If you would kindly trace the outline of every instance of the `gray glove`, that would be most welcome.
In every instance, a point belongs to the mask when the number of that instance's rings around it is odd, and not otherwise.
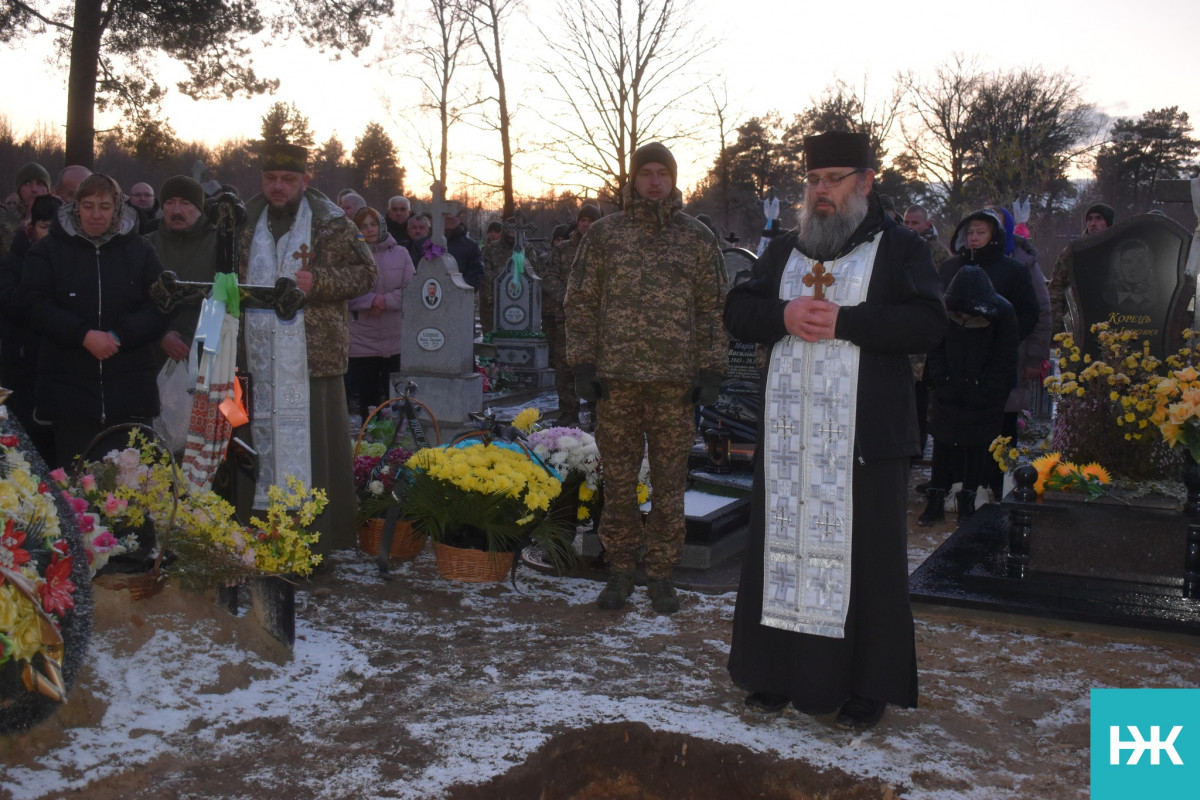
[[[697,380],[694,384],[686,398],[691,403],[697,405],[710,405],[716,402],[719,396],[720,386],[724,378],[722,373],[712,370],[706,370],[702,369]]]
[[[572,368],[575,384],[576,393],[579,398],[590,403],[595,403],[599,400],[604,399],[607,394],[603,383],[597,376],[594,364],[579,364]]]

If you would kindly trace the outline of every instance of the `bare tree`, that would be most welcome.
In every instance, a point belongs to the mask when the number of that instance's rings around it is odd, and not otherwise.
[[[910,71],[897,75],[897,83],[904,90],[909,117],[901,120],[901,135],[909,156],[916,165],[921,179],[927,183],[931,194],[952,214],[960,213],[966,209],[965,187],[968,169],[967,161],[972,140],[971,112],[983,84],[984,75],[975,60],[966,61],[962,54],[955,53],[950,62],[939,65],[932,76],[923,79]]]
[[[1092,106],[1082,101],[1079,82],[1069,73],[1045,73],[1039,70],[1024,69],[993,75],[984,82],[976,98],[971,117],[972,143],[968,160],[968,190],[972,196],[1003,203],[1021,195],[1031,195],[1035,208],[1055,208],[1075,191],[1067,175],[1067,168],[1075,157],[1086,150],[1096,131],[1096,119]]]
[[[197,100],[273,91],[279,81],[257,77],[252,66],[252,40],[266,29],[280,37],[295,34],[312,47],[357,53],[370,41],[372,19],[391,14],[393,0],[304,0],[284,5],[273,15],[264,14],[253,0],[222,0],[200,3],[158,2],[151,0],[57,0],[47,3],[28,3],[21,0],[0,0],[0,43],[53,30],[59,54],[69,53],[66,162],[91,166],[94,158],[95,112],[113,104],[138,128],[157,123],[161,135],[158,107],[167,90],[154,79],[153,59],[161,54],[182,64],[188,69],[188,79],[177,86],[180,92]]]
[[[404,56],[401,61],[387,64],[393,74],[404,75],[415,79],[421,87],[422,98],[417,108],[437,116],[438,128],[436,135],[428,136],[407,121],[427,162],[430,176],[444,185],[448,185],[449,139],[452,126],[462,120],[465,113],[479,103],[478,97],[463,87],[458,78],[459,68],[469,68],[472,64],[468,56],[474,41],[469,16],[461,0],[426,0],[423,13],[414,9],[404,19],[411,27],[402,34]],[[418,65],[416,70],[409,69],[409,59],[415,59]]]
[[[559,23],[546,41],[550,52],[542,67],[548,79],[561,91],[557,112],[543,115],[552,133],[546,147],[556,155],[559,164],[589,176],[593,185],[579,184],[584,190],[599,188],[602,198],[621,206],[621,189],[627,184],[630,155],[642,143],[656,138],[668,144],[691,132],[683,130],[677,112],[684,100],[706,84],[690,70],[709,46],[698,39],[700,14],[692,0],[595,0],[589,3],[561,6]]]
[[[519,8],[521,0],[467,0],[466,6],[473,37],[482,54],[483,60],[495,83],[497,94],[484,100],[495,102],[498,112],[494,125],[500,134],[501,144],[502,191],[503,195],[503,217],[507,219],[515,214],[515,201],[513,181],[513,148],[511,138],[511,124],[512,120],[505,77],[502,42],[503,38],[503,23],[510,13]]]
[[[712,104],[713,114],[717,122],[719,151],[718,160],[714,170],[718,185],[722,210],[722,225],[726,230],[730,230],[730,179],[729,156],[727,152],[727,139],[730,135],[728,115],[728,87],[726,82],[722,81],[719,94],[711,85],[708,89]]]

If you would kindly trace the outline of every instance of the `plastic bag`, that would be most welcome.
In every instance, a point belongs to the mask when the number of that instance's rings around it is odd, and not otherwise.
[[[160,399],[160,416],[154,419],[153,427],[164,439],[172,452],[178,452],[185,448],[192,409],[193,397],[187,362],[178,362],[169,359],[158,374],[157,381]]]

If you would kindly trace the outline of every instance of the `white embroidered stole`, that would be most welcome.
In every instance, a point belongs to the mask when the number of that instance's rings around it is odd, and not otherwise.
[[[287,476],[294,475],[307,486],[312,486],[309,390],[304,312],[300,312],[290,321],[280,320],[272,309],[247,309],[243,307],[247,361],[253,381],[252,431],[254,446],[258,453],[258,470],[253,507],[264,510],[268,505],[267,491],[273,485],[285,486]],[[295,257],[303,244],[311,251],[312,213],[307,198],[302,198],[292,228],[276,242],[268,226],[268,210],[264,210],[257,223],[250,249],[248,279],[251,284],[273,286],[279,276],[293,277],[301,267],[301,260]]]
[[[764,591],[761,623],[769,627],[842,639],[850,594],[854,435],[860,348],[843,340],[825,339],[811,343],[790,335],[774,344],[767,373],[764,443],[766,539],[764,553]],[[844,307],[856,305],[864,301],[879,241],[878,237],[834,261],[825,263],[826,270],[836,281],[826,289],[825,298]],[[802,282],[816,262],[794,250],[783,272],[779,293],[781,300],[813,295],[813,289]]]

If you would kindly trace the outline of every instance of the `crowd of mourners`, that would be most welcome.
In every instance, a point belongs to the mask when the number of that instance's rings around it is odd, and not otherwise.
[[[683,548],[686,465],[696,437],[694,406],[716,402],[726,367],[729,336],[761,346],[765,360],[751,529],[734,623],[730,671],[751,710],[772,714],[790,703],[805,713],[838,712],[838,724],[861,729],[878,723],[887,704],[916,706],[915,649],[907,593],[905,502],[908,469],[932,437],[932,466],[919,526],[939,523],[954,485],[960,519],[973,513],[981,488],[1000,498],[1003,479],[987,448],[998,435],[1017,436],[1018,418],[1047,367],[1053,332],[1063,328],[1072,272],[1066,250],[1047,280],[1027,226],[1028,208],[985,207],[964,217],[944,244],[925,209],[914,205],[901,214],[873,189],[873,158],[865,135],[830,133],[805,139],[805,195],[794,230],[777,225],[778,199],[770,197],[769,238],[748,281],[731,288],[713,224],[685,213],[674,154],[656,141],[633,152],[621,209],[606,216],[595,202],[580,206],[573,225],[556,227],[545,255],[525,251],[542,280],[543,328],[550,345],[560,426],[580,423],[581,400],[590,406],[603,465],[605,513],[599,531],[610,573],[596,606],[620,611],[641,579],[656,613],[680,609],[672,578]],[[21,166],[0,223],[0,384],[12,391],[8,404],[49,466],[64,466],[96,446],[98,434],[119,423],[150,423],[160,412],[159,373],[193,354],[198,309],[160,312],[150,290],[166,269],[183,281],[211,282],[217,271],[237,271],[242,282],[269,284],[290,275],[307,297],[300,335],[275,318],[245,321],[246,358],[269,378],[255,397],[251,441],[259,454],[260,486],[302,462],[313,485],[329,493],[319,552],[353,546],[353,490],[347,419],[352,406],[363,418],[389,395],[388,376],[400,368],[404,291],[441,247],[430,242],[434,218],[398,194],[380,211],[349,189],[330,199],[311,186],[305,148],[283,144],[263,148],[261,191],[243,202],[236,187],[182,175],[125,190],[110,176],[69,165],[54,181],[39,163]],[[515,227],[492,221],[481,246],[469,234],[458,205],[442,208],[446,250],[476,294],[482,330],[496,328],[495,282],[522,243]],[[219,245],[215,208],[237,204],[247,218],[232,255]],[[653,475],[653,504],[644,523],[636,498],[643,452]],[[777,539],[812,524],[817,551],[778,550]],[[1085,234],[1101,233],[1114,223],[1112,208],[1096,203],[1084,213]],[[792,471],[803,450],[808,477]]]
[[[126,191],[110,177],[81,166],[68,166],[55,181],[41,164],[29,163],[17,170],[14,189],[0,210],[0,385],[13,391],[8,403],[49,465],[63,465],[84,452],[97,432],[124,422],[149,422],[159,411],[155,375],[167,361],[186,362],[200,311],[195,305],[163,316],[150,301],[148,290],[162,269],[184,281],[211,282],[216,269],[215,205],[222,197],[239,197],[239,189],[206,176],[200,180],[176,174],[157,188],[140,181]],[[362,418],[390,395],[388,376],[398,370],[402,327],[402,298],[429,246],[434,223],[431,211],[415,212],[411,200],[397,194],[382,211],[369,206],[360,193],[346,188],[336,194],[336,205],[360,232],[375,265],[376,279],[370,291],[348,301],[349,358],[345,384],[351,410]],[[447,202],[443,219],[447,247],[465,281],[477,291],[483,332],[493,329],[494,305],[492,284],[513,253],[516,237],[497,220],[488,225],[482,243],[470,236],[458,205]],[[588,204],[580,210],[577,224],[556,226],[546,251],[526,250],[548,290],[544,328],[553,345],[564,408],[578,406],[569,369],[561,360],[565,347],[561,308],[568,260],[554,254],[560,244],[571,244],[570,255],[590,222],[601,217],[598,205]],[[561,415],[566,425],[578,422],[578,411]]]

